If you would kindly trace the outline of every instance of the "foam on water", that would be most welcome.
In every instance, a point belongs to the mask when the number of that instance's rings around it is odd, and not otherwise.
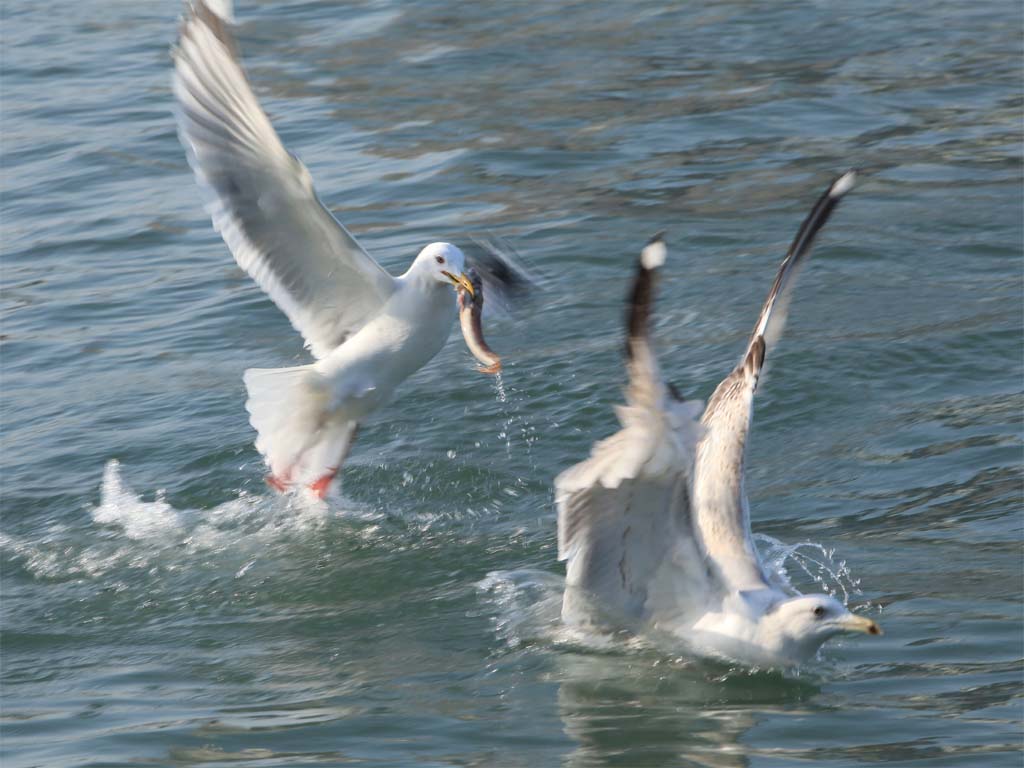
[[[139,540],[170,537],[179,534],[183,526],[182,515],[164,500],[162,491],[158,493],[155,501],[146,503],[123,484],[120,471],[120,462],[115,459],[108,462],[104,470],[101,488],[101,503],[90,513],[95,524],[119,526],[129,539]]]
[[[333,516],[372,522],[382,516],[343,499],[330,505],[305,497],[258,496],[241,491],[237,497],[207,510],[174,508],[159,490],[152,501],[145,500],[123,481],[120,462],[111,459],[104,468],[99,504],[89,511],[90,523],[85,530],[65,524],[51,526],[43,535],[29,539],[0,533],[0,548],[16,556],[34,576],[45,579],[96,578],[119,568],[145,568],[157,562],[189,560],[199,555],[217,554],[227,564],[238,565],[234,575],[242,578],[255,562],[253,555],[264,554],[276,542],[308,536],[323,528]]]

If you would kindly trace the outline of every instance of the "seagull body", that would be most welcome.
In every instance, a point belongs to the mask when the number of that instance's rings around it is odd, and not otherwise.
[[[446,264],[458,258],[450,245],[434,244],[425,249],[405,275],[395,279],[395,290],[376,316],[320,360],[310,365],[279,369],[248,369],[243,376],[249,395],[246,405],[252,424],[259,434],[256,446],[266,458],[271,472],[268,481],[282,491],[295,484],[306,484],[322,496],[346,456],[360,421],[391,400],[398,385],[440,352],[450,333],[456,313],[456,302],[449,287],[431,276],[436,254],[443,252]]]
[[[801,227],[779,271],[739,365],[718,385],[702,415],[699,402],[685,401],[663,379],[650,343],[648,327],[657,272],[665,259],[665,245],[656,238],[642,252],[630,301],[626,405],[616,408],[622,430],[595,445],[589,459],[563,472],[556,480],[559,560],[568,561],[562,613],[565,623],[585,627],[667,632],[682,638],[697,650],[757,664],[793,665],[810,659],[825,641],[841,632],[881,633],[875,621],[851,614],[840,602],[827,595],[800,595],[764,568],[751,537],[749,508],[744,488],[744,461],[754,395],[767,353],[779,339],[794,279],[814,240],[855,177],[851,171],[837,179],[821,197]]]
[[[398,278],[395,292],[377,316],[315,366],[323,376],[335,381],[333,393],[337,408],[344,408],[354,418],[360,418],[389,400],[395,387],[431,359],[441,350],[452,328],[456,312],[456,303],[444,284],[432,285],[415,274]]]
[[[238,263],[285,313],[317,360],[313,364],[281,369],[249,369],[244,376],[250,420],[258,434],[256,445],[270,467],[269,483],[281,491],[305,485],[321,498],[328,492],[355,436],[360,421],[391,399],[397,386],[437,354],[449,337],[457,311],[454,287],[473,293],[462,251],[449,243],[432,243],[421,250],[405,274],[394,278],[380,266],[318,200],[308,169],[285,149],[257,100],[241,65],[231,29],[231,0],[195,0],[188,5],[175,52],[173,81],[180,137],[201,188],[206,192],[212,220]]]

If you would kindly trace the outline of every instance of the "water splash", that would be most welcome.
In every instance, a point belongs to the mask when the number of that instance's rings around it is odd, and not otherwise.
[[[677,653],[681,650],[703,657],[700,649],[685,649],[681,638],[673,633],[653,632],[644,637],[626,633],[606,633],[565,626],[561,620],[561,604],[565,583],[564,576],[538,570],[492,571],[475,586],[494,612],[491,621],[496,634],[511,651],[530,645],[541,645],[553,648],[569,648],[601,653],[628,653],[655,648],[664,653]],[[820,544],[808,541],[789,544],[763,534],[754,535],[770,578],[779,589],[795,594],[799,592],[797,586],[813,591],[821,591],[847,603],[852,595],[861,595],[860,580],[853,575],[845,560],[836,560],[835,551]]]
[[[790,545],[764,534],[754,534],[753,539],[758,546],[764,563],[770,575],[776,577],[778,586],[787,591],[796,591],[792,582],[794,577],[801,581],[810,580],[817,588],[847,604],[851,595],[862,595],[861,581],[852,574],[845,560],[835,561],[835,550],[818,543],[806,541]]]
[[[165,501],[163,492],[159,490],[156,500],[148,503],[143,501],[123,484],[120,471],[120,462],[115,459],[109,461],[105,467],[101,487],[101,504],[90,512],[93,520],[97,524],[119,526],[129,539],[136,540],[174,536],[180,533],[184,524],[181,514]]]
[[[207,510],[174,508],[158,490],[154,500],[146,501],[123,480],[120,461],[110,460],[104,467],[99,504],[90,510],[87,527],[79,525],[53,525],[43,532],[28,537],[0,534],[0,547],[15,556],[29,573],[40,579],[98,578],[118,571],[164,567],[175,569],[186,563],[219,562],[241,579],[274,544],[292,539],[307,539],[333,516],[360,519],[376,519],[376,513],[360,510],[347,502],[345,511],[299,497],[257,496],[242,491],[237,497]]]
[[[494,378],[494,387],[497,400],[501,408],[503,416],[503,425],[501,430],[498,434],[498,438],[502,440],[505,444],[506,454],[508,459],[512,459],[511,427],[514,416],[514,409],[510,407],[509,397],[503,380],[502,373],[498,372]]]
[[[666,644],[663,637],[648,636],[625,631],[612,630],[608,631],[595,627],[570,626],[561,621],[561,611],[565,582],[565,576],[535,569],[493,571],[476,584],[477,589],[494,611],[491,623],[497,637],[502,640],[506,650],[516,651],[525,648],[546,648],[551,650],[584,652],[590,654],[628,654],[659,648],[663,651],[677,653],[681,647],[681,640],[674,636]]]
[[[504,442],[507,458],[511,461],[514,435],[518,435],[525,449],[525,454],[531,469],[535,471],[538,469],[533,455],[533,445],[536,441],[536,429],[526,416],[526,411],[522,406],[522,398],[517,396],[517,392],[512,386],[506,387],[501,371],[494,376],[494,386],[496,397],[503,414],[503,426],[497,437]]]
[[[508,399],[503,380],[502,374],[500,371],[495,374],[494,381],[494,386],[498,401],[502,404],[507,404]]]
[[[476,584],[476,588],[494,610],[490,620],[495,633],[509,650],[516,650],[530,646],[573,647],[602,652],[616,649],[622,643],[616,636],[586,631],[563,624],[561,620],[561,606],[565,580],[561,575],[533,569],[493,571]]]

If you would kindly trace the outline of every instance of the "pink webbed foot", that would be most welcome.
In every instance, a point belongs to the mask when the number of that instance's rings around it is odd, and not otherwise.
[[[332,483],[338,472],[338,468],[335,468],[326,474],[318,479],[309,486],[310,491],[318,498],[322,500],[326,497]]]
[[[280,493],[286,493],[289,489],[289,484],[284,480],[272,474],[267,474],[264,479],[268,486]]]

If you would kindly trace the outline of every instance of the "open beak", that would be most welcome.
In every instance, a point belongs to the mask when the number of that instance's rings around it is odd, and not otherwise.
[[[859,632],[879,636],[884,634],[880,626],[874,621],[865,617],[851,614],[838,622],[843,631],[852,632]]]
[[[452,281],[453,285],[457,288],[464,288],[471,296],[475,298],[475,291],[471,282],[465,273],[456,276],[450,272],[446,271],[442,271],[442,274]]]

